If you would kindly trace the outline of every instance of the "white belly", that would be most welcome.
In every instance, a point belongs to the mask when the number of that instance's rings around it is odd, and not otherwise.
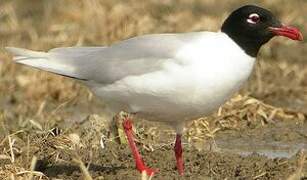
[[[206,41],[200,40],[181,49],[174,57],[176,61],[169,60],[161,70],[159,71],[137,76],[129,76],[112,84],[105,86],[97,84],[91,86],[92,91],[104,101],[115,111],[123,110],[136,113],[149,120],[172,122],[184,121],[207,115],[218,108],[233,95],[248,78],[252,71],[255,59],[249,56],[231,40],[224,35],[218,37],[211,40],[206,37]],[[207,47],[205,53],[203,47]],[[219,38],[222,40],[220,43]]]
[[[111,85],[107,86],[93,88],[94,93],[99,96],[110,105],[111,109],[115,111],[123,110],[135,113],[149,120],[172,122],[173,121],[182,121],[189,120],[206,115],[217,109],[235,93],[240,87],[242,83],[246,81],[252,70],[252,61],[250,66],[237,67],[235,68],[224,67],[217,68],[213,71],[214,68],[196,68],[192,66],[181,69],[177,71],[166,71],[152,73],[140,76],[126,78]]]

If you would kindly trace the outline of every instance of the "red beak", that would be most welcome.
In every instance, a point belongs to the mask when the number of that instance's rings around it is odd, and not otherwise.
[[[278,36],[282,36],[287,37],[293,40],[303,41],[301,40],[303,40],[303,36],[301,32],[296,28],[295,27],[285,26],[284,25],[280,27],[270,27],[270,29],[274,34]]]

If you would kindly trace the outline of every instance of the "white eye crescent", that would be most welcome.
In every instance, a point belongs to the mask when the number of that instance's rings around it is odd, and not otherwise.
[[[247,19],[247,22],[251,24],[257,24],[260,20],[260,16],[256,13],[252,13],[252,15],[251,13]]]

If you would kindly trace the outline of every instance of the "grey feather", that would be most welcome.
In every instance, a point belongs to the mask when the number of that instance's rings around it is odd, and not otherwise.
[[[84,80],[89,80],[104,84],[109,84],[128,76],[139,75],[159,70],[165,61],[172,60],[172,59],[177,51],[188,42],[193,40],[198,37],[201,33],[187,33],[183,34],[160,34],[140,36],[116,43],[108,47],[69,47],[53,49],[46,53],[44,52],[39,52],[16,48],[8,48],[6,49],[15,55],[14,60],[19,63],[38,68],[47,71],[62,75]]]

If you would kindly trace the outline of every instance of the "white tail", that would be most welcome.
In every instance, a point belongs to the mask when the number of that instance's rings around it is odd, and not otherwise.
[[[24,49],[12,47],[6,47],[6,49],[14,55],[14,62],[34,67],[39,69],[69,77],[78,79],[83,80],[87,80],[86,74],[82,74],[78,69],[85,63],[86,59],[79,59],[74,57],[82,56],[80,53],[81,51],[83,55],[87,53],[85,52],[90,52],[98,48],[91,48],[93,47],[85,48],[78,48],[79,47],[73,48],[60,48],[54,49],[48,52],[40,52]]]

